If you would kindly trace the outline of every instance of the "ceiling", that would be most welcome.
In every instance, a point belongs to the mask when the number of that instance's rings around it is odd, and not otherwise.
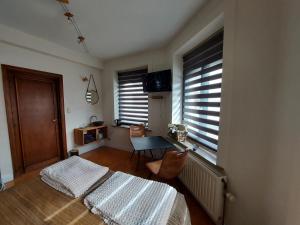
[[[81,31],[86,38],[86,43],[91,55],[104,59],[113,58],[146,50],[160,47],[166,44],[202,6],[206,0],[84,0],[70,0],[69,6]],[[68,48],[78,51],[84,51],[81,46],[77,44],[77,36],[72,25],[68,23],[63,14],[62,8],[56,0],[0,0],[0,23],[14,28],[35,36],[43,38]]]

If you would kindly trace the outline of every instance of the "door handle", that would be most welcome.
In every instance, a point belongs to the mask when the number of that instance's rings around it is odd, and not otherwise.
[[[54,119],[51,121],[55,123],[57,120],[58,119]]]

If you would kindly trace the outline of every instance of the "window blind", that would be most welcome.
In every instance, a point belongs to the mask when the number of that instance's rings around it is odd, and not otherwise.
[[[147,73],[147,69],[140,69],[135,71],[125,72],[119,72],[118,75],[119,109],[119,117],[121,125],[134,125],[148,123],[148,94],[143,92],[143,79],[146,73]]]
[[[218,146],[219,123],[220,115],[221,91],[223,64],[223,31],[220,31],[195,49],[183,56],[183,72],[184,76],[183,95],[183,120],[189,131],[188,136],[199,143],[217,152]]]

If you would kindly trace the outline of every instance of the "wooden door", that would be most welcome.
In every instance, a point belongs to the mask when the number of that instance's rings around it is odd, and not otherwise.
[[[35,169],[40,168],[60,160],[66,156],[65,151],[65,147],[64,124],[64,120],[62,103],[60,85],[61,76],[42,72],[12,67],[6,68],[2,66],[4,71],[3,75],[5,90],[7,115],[10,132],[10,139],[15,176]]]

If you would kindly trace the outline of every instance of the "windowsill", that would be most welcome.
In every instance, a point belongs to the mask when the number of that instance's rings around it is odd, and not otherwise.
[[[197,157],[211,165],[220,169],[217,165],[216,160],[217,162],[217,154],[214,152],[208,150],[198,144],[197,144],[198,148],[196,151],[193,151],[193,144],[196,144],[196,143],[194,143],[190,140],[187,140],[183,142],[179,142],[168,136],[167,139],[172,142],[173,145],[180,148],[188,148],[192,150],[188,151],[194,156]]]
[[[111,127],[124,129],[128,129],[131,127],[127,125],[122,125],[118,126],[114,125],[111,125]],[[153,131],[147,128],[144,129],[148,132],[149,132]]]

